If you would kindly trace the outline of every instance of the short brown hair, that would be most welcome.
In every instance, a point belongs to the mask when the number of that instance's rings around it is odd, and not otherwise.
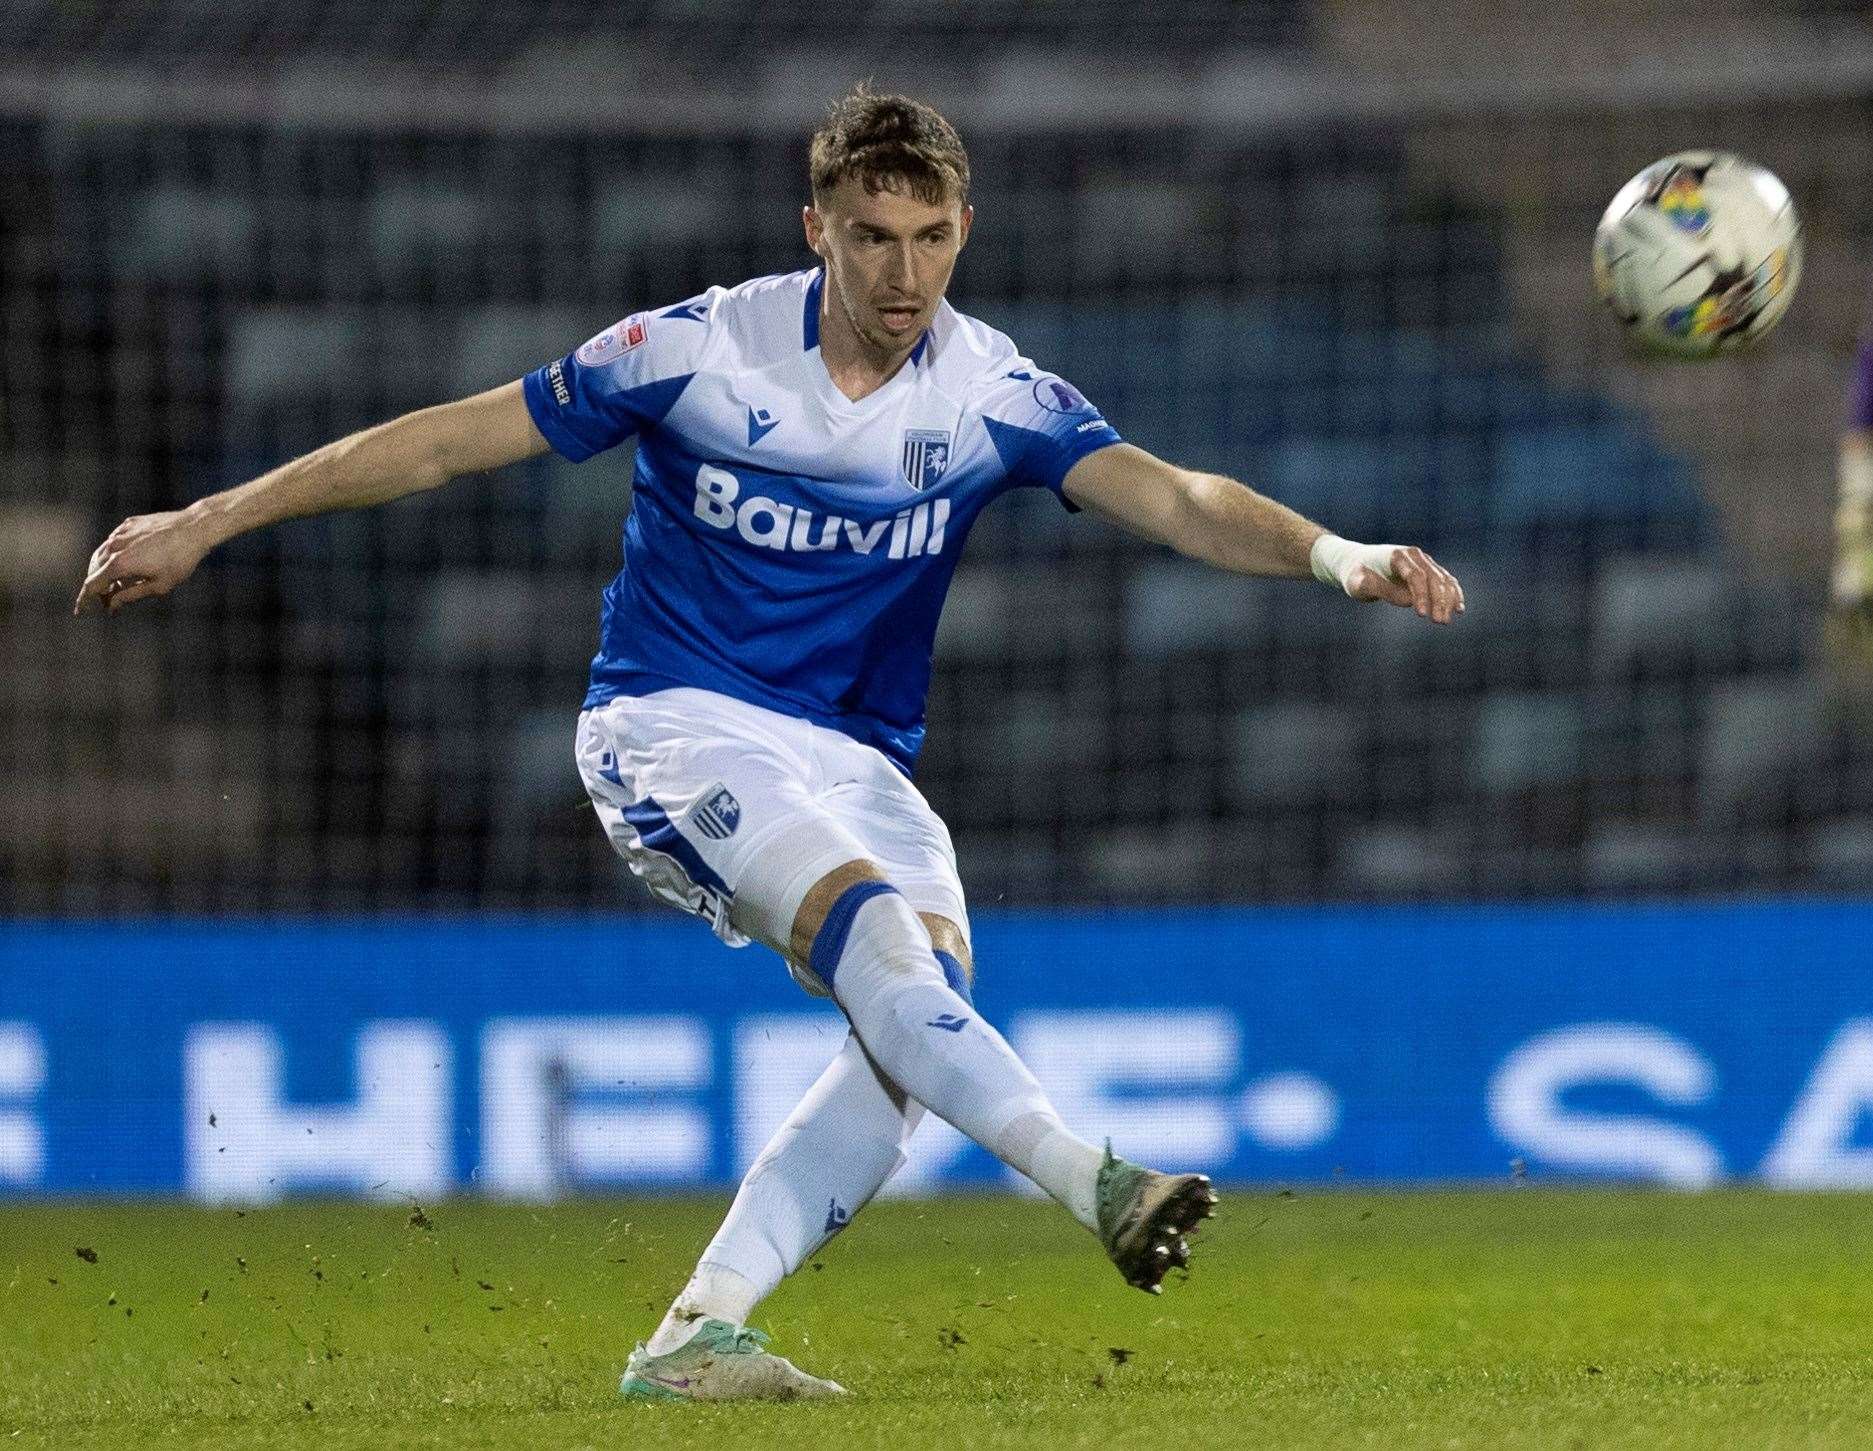
[[[812,138],[809,165],[813,195],[817,201],[848,178],[857,177],[869,193],[905,189],[920,201],[933,205],[967,201],[970,176],[967,154],[955,127],[933,108],[905,96],[876,94],[863,83],[832,105],[827,121]]]

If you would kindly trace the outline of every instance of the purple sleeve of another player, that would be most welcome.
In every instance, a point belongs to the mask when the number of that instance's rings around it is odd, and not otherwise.
[[[1846,427],[1853,430],[1873,431],[1873,337],[1861,339],[1856,348],[1853,380],[1849,393]]]

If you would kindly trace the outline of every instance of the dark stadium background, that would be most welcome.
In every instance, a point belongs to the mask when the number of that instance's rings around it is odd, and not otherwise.
[[[1747,1114],[1682,1087],[1726,1150],[1721,1173],[1750,1173],[1833,1035],[1864,1009],[1863,903],[1873,864],[1873,739],[1821,652],[1837,444],[1873,224],[1873,37],[1857,4],[1733,4],[1096,3],[564,4],[8,0],[0,13],[0,739],[0,1102],[18,1106],[14,1188],[184,1183],[143,1156],[179,1135],[178,1041],[136,1026],[252,1016],[292,1046],[289,1095],[347,1101],[355,1031],[404,986],[417,1013],[432,982],[463,1061],[492,998],[455,1003],[444,988],[483,979],[504,1012],[628,1010],[641,954],[666,995],[691,963],[711,994],[793,1010],[773,964],[715,954],[700,927],[658,915],[596,830],[571,761],[571,729],[629,494],[628,450],[576,468],[550,458],[381,510],[300,522],[231,543],[173,598],[107,619],[69,615],[88,551],[125,514],[177,506],[368,422],[515,378],[632,311],[808,261],[800,236],[805,140],[829,99],[866,75],[951,113],[973,154],[977,224],[951,295],[1083,388],[1128,438],[1180,462],[1234,474],[1355,538],[1423,543],[1463,577],[1470,613],[1447,631],[1304,584],[1237,580],[1190,565],[1030,494],[997,504],[974,533],[943,624],[920,785],[951,826],[985,941],[1031,945],[982,971],[1012,1012],[1070,979],[1075,1009],[1151,1007],[1152,963],[1104,959],[1099,912],[1188,908],[1157,940],[1185,996],[1242,1014],[1219,1080],[1246,1094],[1282,1063],[1255,1006],[1278,995],[1367,1071],[1390,1024],[1481,1065],[1460,1085],[1397,1064],[1347,1095],[1465,1123],[1462,1153],[1415,1139],[1351,1171],[1390,1178],[1506,1171],[1518,1140],[1481,1109],[1484,1078],[1532,1033],[1616,1017],[1721,1048],[1723,1092],[1750,1083]],[[1760,353],[1703,367],[1633,363],[1589,295],[1588,238],[1605,200],[1639,166],[1690,145],[1740,150],[1785,178],[1807,221],[1807,273],[1791,315]],[[516,945],[384,948],[371,923],[442,914],[453,933],[540,913],[617,944],[616,972]],[[1370,979],[1361,934],[1463,965],[1434,1023],[1409,973]],[[1289,944],[1252,979],[1196,953],[1235,921],[1240,944]],[[85,1136],[86,1116],[134,1101],[169,1138]],[[301,970],[243,959],[257,917]],[[1048,965],[1047,922],[1099,960]],[[323,970],[312,933],[329,917],[345,946]],[[1640,1071],[1613,1105],[1666,1093]],[[1307,969],[1313,939],[1340,977]],[[1841,942],[1792,963],[1785,946]]]
[[[1873,609],[1830,605],[1839,447],[1873,257],[1873,18],[1863,0],[532,0],[0,0],[0,1446],[318,1448],[819,1444],[912,1451],[1160,1443],[1492,1451],[1866,1446],[1873,1417],[1866,1190],[1873,1189]],[[69,613],[91,549],[126,514],[175,507],[367,423],[516,378],[630,313],[810,260],[799,235],[806,139],[829,101],[862,77],[934,102],[969,144],[978,218],[951,295],[1087,392],[1127,437],[1178,462],[1230,472],[1357,539],[1419,542],[1462,575],[1470,611],[1448,630],[1305,583],[1232,580],[1017,490],[975,529],[943,622],[920,785],[952,827],[972,908],[979,1012],[1003,1030],[1074,1129],[1137,1161],[1213,1174],[1223,1203],[1162,1300],[1133,1293],[1059,1209],[931,1115],[886,1190],[750,1317],[782,1353],[854,1392],[820,1407],[621,1405],[617,1375],[691,1271],[739,1176],[846,1034],[761,948],[737,954],[646,896],[604,844],[572,765],[572,727],[629,496],[629,450],[574,468],[549,458],[383,509],[294,523],[223,548],[175,596],[106,618]],[[1655,158],[1704,146],[1740,151],[1785,179],[1806,221],[1806,271],[1788,317],[1756,353],[1700,366],[1635,362],[1590,294],[1589,238],[1610,196]]]
[[[952,825],[974,900],[1032,904],[1608,895],[1851,886],[1873,868],[1873,753],[1828,713],[1815,663],[1835,433],[1860,303],[1869,188],[1865,78],[1820,64],[1844,6],[1750,6],[1787,55],[1707,38],[1669,69],[1550,73],[1538,95],[1492,81],[1487,34],[1428,74],[1422,56],[1466,29],[1457,6],[1431,35],[1413,7],[967,5],[775,7],[310,5],[96,7],[12,2],[0,20],[0,308],[6,347],[0,453],[5,515],[0,893],[19,914],[644,905],[582,810],[567,739],[628,492],[628,458],[532,465],[382,512],[298,524],[234,544],[171,603],[103,624],[65,614],[84,554],[117,519],[233,483],[347,429],[517,376],[632,310],[808,260],[798,230],[805,136],[827,96],[865,73],[951,108],[974,154],[979,223],[952,295],[1079,384],[1133,440],[1183,462],[1232,472],[1356,537],[1419,540],[1464,573],[1471,617],[1446,634],[1300,588],[1223,579],[1029,497],[1008,499],[976,531],[945,623],[921,784]],[[1714,136],[1781,172],[1809,221],[1806,293],[1769,351],[1716,369],[1630,368],[1587,296],[1586,235],[1614,186],[1657,153]],[[1727,80],[1743,64],[1756,75],[1744,106]]]

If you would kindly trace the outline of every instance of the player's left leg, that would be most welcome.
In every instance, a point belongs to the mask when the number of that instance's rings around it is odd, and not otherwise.
[[[960,990],[958,965],[924,908],[942,903],[951,922],[967,924],[948,831],[914,785],[877,753],[849,741],[831,740],[816,747],[836,783],[822,799],[842,826],[887,868],[877,872],[868,861],[843,864],[806,892],[792,926],[789,955],[808,963],[810,979],[829,985],[871,1058],[897,1086],[1046,1190],[1096,1235],[1130,1284],[1155,1291],[1167,1270],[1187,1260],[1186,1235],[1216,1202],[1205,1177],[1195,1174],[1161,1174],[1113,1158],[1071,1132],[1020,1058]]]
[[[1044,1189],[1096,1236],[1130,1284],[1156,1293],[1167,1271],[1188,1262],[1187,1236],[1217,1201],[1205,1175],[1164,1174],[1122,1161],[1073,1134],[1004,1037],[948,984],[934,962],[928,937],[900,892],[869,863],[859,862],[830,874],[836,880],[852,875],[812,937],[811,970],[834,994],[867,1052],[908,1094]]]

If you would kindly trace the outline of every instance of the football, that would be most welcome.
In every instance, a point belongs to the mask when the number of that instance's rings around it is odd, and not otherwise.
[[[1802,228],[1788,188],[1769,170],[1728,152],[1698,151],[1671,155],[1645,168],[1618,191],[1598,224],[1592,253],[1595,290],[1618,319],[1630,345],[1638,351],[1681,358],[1707,358],[1749,347],[1773,329],[1791,303],[1801,271]]]

